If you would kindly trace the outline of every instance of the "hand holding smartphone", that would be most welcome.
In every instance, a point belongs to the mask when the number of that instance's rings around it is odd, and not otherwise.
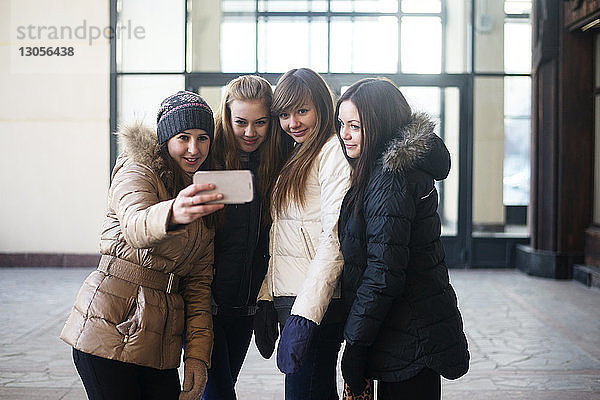
[[[220,200],[214,200],[205,204],[213,204],[219,203],[228,204],[240,204],[247,203],[253,200],[254,191],[253,186],[253,177],[250,170],[225,170],[221,171],[199,171],[194,174],[193,183],[198,184],[206,184],[211,183],[215,185],[215,189],[210,191],[205,192],[206,194],[215,193],[222,193],[224,197]]]

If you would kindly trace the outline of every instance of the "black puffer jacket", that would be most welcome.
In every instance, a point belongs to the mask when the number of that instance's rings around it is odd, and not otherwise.
[[[441,224],[437,213],[438,195],[433,181],[446,178],[450,168],[450,156],[442,140],[433,133],[434,124],[423,114],[414,114],[410,123],[399,131],[382,155],[371,176],[365,197],[356,216],[347,195],[343,203],[339,223],[339,238],[345,262],[343,270],[343,296],[348,314],[344,335],[348,343],[369,347],[368,374],[371,378],[392,382],[405,380],[413,376],[424,367],[429,367],[449,379],[459,378],[468,370],[469,355],[455,293],[449,282],[444,250],[440,238]]]
[[[268,256],[268,237],[269,227],[264,225],[261,210],[261,202],[256,189],[257,184],[255,180],[255,191],[254,200],[248,204],[226,205],[224,212],[224,224],[216,229],[214,250],[214,276],[212,285],[213,305],[213,314],[222,315],[253,315],[256,302],[257,295],[267,270]],[[251,169],[256,180],[258,166],[258,151],[249,154],[248,160],[242,158],[242,168]]]

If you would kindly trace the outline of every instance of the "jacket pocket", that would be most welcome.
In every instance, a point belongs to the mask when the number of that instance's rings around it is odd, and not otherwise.
[[[300,227],[301,234],[303,241],[305,251],[308,259],[311,260],[314,258],[314,248],[312,245],[312,241],[311,241],[309,233],[302,227]]]
[[[138,329],[141,315],[141,309],[137,306],[138,304],[135,297],[131,297],[128,302],[128,312],[124,317],[124,321],[116,325],[116,329],[124,336],[123,342],[126,343],[129,341],[129,337]]]

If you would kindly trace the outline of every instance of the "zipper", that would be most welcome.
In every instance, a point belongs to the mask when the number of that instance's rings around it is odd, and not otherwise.
[[[252,253],[252,257],[249,257],[249,261],[250,263],[249,267],[248,280],[248,286],[246,302],[245,304],[248,305],[250,300],[250,296],[252,284],[253,267],[254,265],[253,261],[255,256],[259,241],[262,215],[262,210],[259,203],[259,217],[257,222],[256,235],[256,239],[253,252]],[[248,216],[251,218],[251,215]]]
[[[301,225],[300,229],[305,247],[305,249],[311,261],[314,257],[314,251],[311,251],[312,246],[312,242],[310,241],[310,237],[307,232],[306,233],[304,229]]]
[[[277,241],[277,235],[278,221],[276,216],[272,222],[273,236],[272,234],[273,240],[269,244],[269,254],[274,255],[270,258],[269,263],[271,263],[271,260],[275,260],[275,255],[274,250],[276,247],[275,245]],[[267,274],[269,274],[269,268],[270,270],[270,276],[272,292],[273,298],[275,295],[275,284],[274,273],[273,269],[268,266],[268,270]]]

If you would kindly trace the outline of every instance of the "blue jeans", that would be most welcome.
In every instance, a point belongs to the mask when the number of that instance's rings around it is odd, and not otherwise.
[[[285,400],[338,400],[336,376],[337,357],[342,343],[344,323],[338,322],[324,322],[316,328],[304,361],[299,371],[285,376]],[[293,303],[294,297],[276,297],[274,303],[276,309],[281,330],[290,314],[291,307]]]
[[[237,399],[235,391],[235,384],[248,350],[253,330],[253,316],[233,316],[213,315],[213,321],[214,341],[211,362],[211,367],[208,371],[208,381],[202,399],[205,400],[233,400]]]

